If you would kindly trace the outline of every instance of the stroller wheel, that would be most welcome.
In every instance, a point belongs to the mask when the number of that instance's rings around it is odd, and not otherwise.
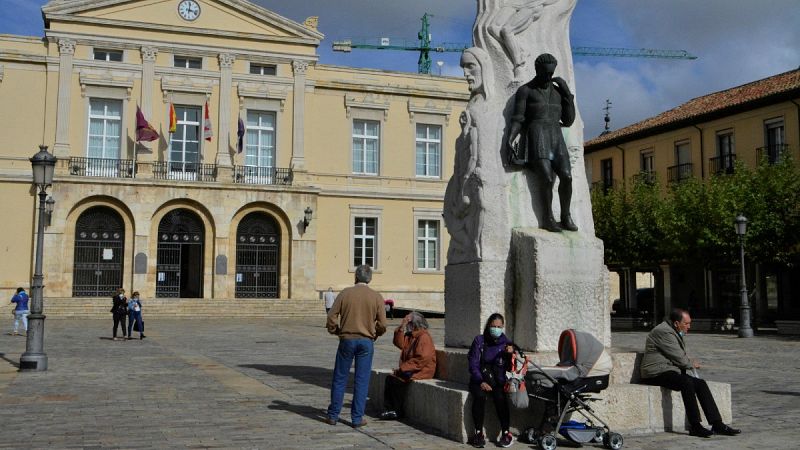
[[[620,450],[623,446],[623,439],[622,435],[612,432],[608,432],[603,438],[603,443],[606,448],[614,450]]]
[[[536,444],[537,442],[538,434],[535,428],[531,427],[532,428],[527,428],[521,435],[522,440],[530,444]]]
[[[539,449],[544,450],[555,450],[557,447],[557,440],[554,434],[546,434],[539,438],[538,445]]]
[[[592,442],[598,443],[602,443],[604,439],[605,433],[603,429],[601,428],[597,428],[596,431],[595,436],[592,440]]]

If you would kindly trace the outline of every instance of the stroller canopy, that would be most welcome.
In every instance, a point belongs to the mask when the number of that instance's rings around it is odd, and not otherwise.
[[[612,362],[610,356],[606,353],[602,343],[589,333],[572,329],[567,329],[562,332],[559,341],[558,350],[560,361],[558,366],[562,367],[569,366],[573,366],[577,368],[579,372],[579,377],[596,376],[606,375],[610,374],[612,367]]]

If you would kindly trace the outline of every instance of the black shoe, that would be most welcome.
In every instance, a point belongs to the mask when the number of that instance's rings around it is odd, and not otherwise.
[[[471,438],[469,442],[473,447],[478,448],[484,448],[486,444],[486,441],[484,435],[482,431],[479,431]]]
[[[561,226],[558,224],[552,216],[544,219],[543,223],[539,226],[544,229],[548,231],[555,232],[561,232],[562,230]]]
[[[689,434],[691,436],[701,437],[704,438],[708,438],[715,433],[711,430],[706,428],[701,425],[695,425],[691,427]]]
[[[140,335],[140,340],[141,340],[147,337],[144,335]]]
[[[740,434],[742,430],[733,428],[723,423],[716,425],[716,424],[712,426],[712,430],[714,434],[722,435],[733,436]]]
[[[499,446],[504,448],[509,447],[513,444],[514,440],[512,433],[508,431],[506,431],[506,432],[502,434],[498,441]]]
[[[561,220],[560,226],[565,230],[570,231],[576,231],[579,229],[578,228],[574,223],[571,217],[572,216],[568,214],[566,215],[562,215]]]
[[[399,416],[396,411],[389,410],[391,411],[386,411],[381,414],[380,417],[381,420],[396,420],[400,417]]]

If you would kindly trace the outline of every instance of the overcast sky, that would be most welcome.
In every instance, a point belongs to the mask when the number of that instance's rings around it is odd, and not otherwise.
[[[571,27],[572,46],[684,49],[700,58],[696,60],[662,60],[579,56],[575,58],[577,99],[586,128],[585,136],[588,140],[602,132],[605,99],[612,100],[612,129],[620,128],[674,107],[691,98],[724,89],[797,68],[800,64],[800,0],[578,0]],[[416,72],[418,54],[414,52],[369,50],[356,50],[349,54],[332,52],[331,43],[335,40],[350,37],[386,37],[415,39],[425,12],[432,14],[431,27],[434,43],[447,42],[470,43],[477,0],[250,0],[283,16],[301,22],[308,16],[319,15],[319,29],[326,37],[319,49],[321,63]],[[0,33],[42,36],[41,6],[45,0],[0,0]],[[442,74],[460,76],[459,54],[432,54],[433,61],[443,61]],[[434,63],[432,72],[439,74],[439,67]]]

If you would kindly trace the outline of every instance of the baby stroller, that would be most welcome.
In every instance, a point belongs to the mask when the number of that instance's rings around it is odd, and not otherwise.
[[[529,396],[544,402],[545,410],[539,427],[529,428],[522,434],[529,442],[536,444],[543,450],[555,450],[557,446],[556,433],[575,443],[602,442],[606,448],[617,450],[623,447],[623,436],[611,431],[606,423],[595,414],[589,403],[597,399],[589,395],[600,392],[608,387],[610,373],[612,369],[612,360],[604,349],[602,343],[589,333],[569,329],[562,332],[559,339],[558,350],[560,361],[556,367],[541,367],[531,362],[526,378],[530,385]],[[579,413],[585,421],[569,420],[573,413]]]

